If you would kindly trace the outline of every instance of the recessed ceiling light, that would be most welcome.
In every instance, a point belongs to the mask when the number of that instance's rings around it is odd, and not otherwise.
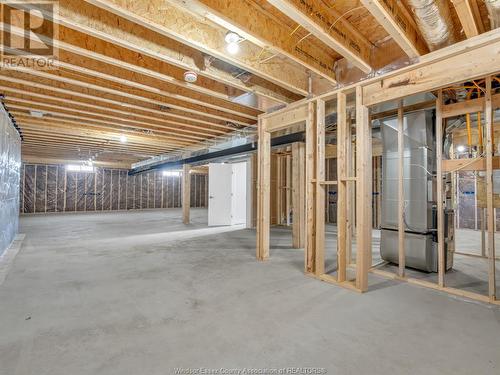
[[[229,43],[226,47],[228,53],[232,55],[237,54],[239,51],[239,44],[236,42],[232,42],[234,43]]]
[[[226,43],[230,44],[231,43],[235,43],[239,41],[240,40],[240,36],[236,33],[231,31],[228,31],[226,34],[225,39]]]

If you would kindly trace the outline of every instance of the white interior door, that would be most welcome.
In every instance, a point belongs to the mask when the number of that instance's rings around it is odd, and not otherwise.
[[[232,220],[232,225],[242,224],[246,224],[247,196],[247,163],[245,162],[238,163],[232,164],[232,206],[231,210]]]
[[[231,200],[232,188],[232,164],[216,163],[209,163],[209,191],[208,214],[208,226],[231,225],[232,223],[231,214],[232,198]]]

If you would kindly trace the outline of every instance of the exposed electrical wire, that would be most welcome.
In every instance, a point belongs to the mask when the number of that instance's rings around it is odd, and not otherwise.
[[[359,6],[349,10],[345,12],[341,15],[337,17],[337,18],[329,27],[327,31],[329,32],[338,22],[348,14],[354,11],[365,8],[363,6]],[[276,53],[262,60],[259,60],[262,54],[268,47],[263,47],[258,56],[257,55],[257,59],[259,63],[264,63],[270,60],[279,55],[279,53]],[[295,43],[293,47],[295,47],[313,34],[309,32]],[[299,23],[292,31],[287,38],[289,39],[302,27]],[[333,7],[324,4],[328,7],[327,11],[331,11]]]

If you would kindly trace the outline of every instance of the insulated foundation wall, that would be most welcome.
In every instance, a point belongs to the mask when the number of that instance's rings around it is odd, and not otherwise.
[[[20,204],[20,212],[25,214],[32,213],[61,212],[100,211],[165,208],[180,208],[182,204],[182,174],[164,176],[161,170],[130,176],[127,170],[119,169],[95,168],[95,172],[78,172],[68,171],[64,165],[23,164],[21,169]],[[192,173],[191,178],[191,207],[207,207],[208,178],[206,174]]]
[[[19,215],[18,211],[19,201],[21,157],[21,141],[19,135],[10,120],[7,113],[4,108],[0,105],[0,255],[8,248],[16,235],[18,230],[18,225]]]

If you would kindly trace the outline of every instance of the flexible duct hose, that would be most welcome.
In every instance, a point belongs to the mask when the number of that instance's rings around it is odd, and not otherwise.
[[[490,20],[491,26],[492,30],[493,29],[500,27],[500,0],[485,0],[485,4],[486,4]]]
[[[408,0],[408,2],[412,8],[418,25],[423,37],[427,43],[431,51],[446,46],[455,42],[454,29],[447,1],[439,0]]]

